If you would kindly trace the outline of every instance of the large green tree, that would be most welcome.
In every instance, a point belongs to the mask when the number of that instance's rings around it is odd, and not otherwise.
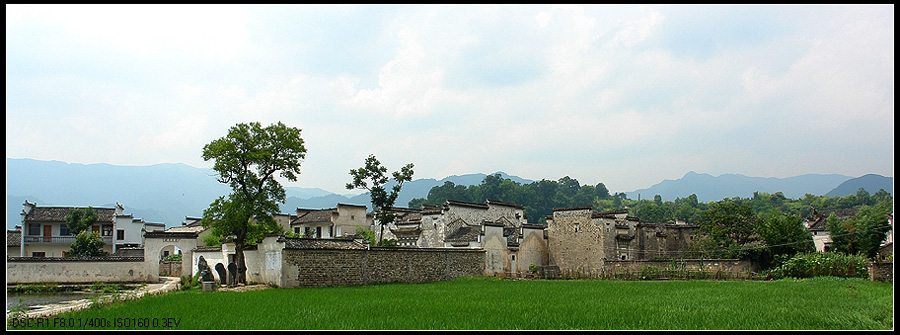
[[[235,262],[238,270],[237,283],[246,283],[246,267],[243,248],[249,243],[254,244],[267,234],[278,231],[282,228],[276,223],[273,216],[279,212],[279,203],[284,203],[286,195],[283,187],[275,177],[279,176],[289,181],[296,181],[306,150],[298,128],[289,127],[280,122],[264,127],[257,122],[252,122],[248,124],[240,123],[230,128],[228,134],[205,145],[202,154],[204,161],[214,160],[213,169],[218,173],[218,181],[229,185],[233,191],[228,195],[217,198],[203,213],[203,226],[211,228],[213,234],[231,238],[235,245]]]
[[[760,260],[764,268],[769,268],[777,257],[789,257],[799,253],[810,253],[815,251],[815,247],[812,234],[803,224],[802,218],[798,215],[787,215],[774,210],[761,217],[756,230],[758,235],[765,244],[764,257]]]
[[[862,206],[853,217],[843,220],[838,219],[833,213],[826,222],[826,227],[832,239],[832,250],[849,254],[859,254],[872,259],[877,256],[878,250],[891,228],[888,219],[893,209],[892,202],[884,201],[878,203],[874,206]]]
[[[106,252],[102,250],[105,244],[102,240],[99,233],[91,231],[91,227],[96,223],[98,217],[93,211],[92,207],[80,208],[71,209],[64,219],[67,227],[71,234],[75,236],[74,240],[67,255],[71,257],[88,257],[105,256]]]
[[[348,190],[357,189],[367,190],[370,195],[373,208],[376,212],[376,219],[380,226],[379,245],[383,244],[384,225],[394,220],[393,212],[387,209],[392,208],[398,196],[404,182],[412,181],[413,169],[414,165],[410,163],[403,167],[398,171],[393,172],[392,176],[395,183],[388,192],[386,185],[389,180],[387,173],[387,168],[383,166],[372,153],[366,160],[364,166],[358,169],[351,169],[350,174],[353,180],[345,186]]]
[[[739,258],[746,258],[751,252],[752,243],[757,241],[755,234],[758,218],[754,215],[750,206],[731,199],[725,199],[715,203],[708,209],[702,212],[698,225],[698,232],[702,237],[695,240],[692,246],[698,251],[702,251],[706,257]]]

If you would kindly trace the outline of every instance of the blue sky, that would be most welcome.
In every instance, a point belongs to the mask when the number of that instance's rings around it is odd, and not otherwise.
[[[279,121],[301,129],[308,151],[299,180],[286,186],[315,187],[342,194],[350,172],[373,153],[392,171],[414,162],[415,178],[442,178],[453,175],[502,171],[528,179],[557,179],[567,175],[585,184],[604,183],[612,192],[629,192],[692,172],[782,178],[811,173],[857,176],[872,173],[893,177],[894,109],[894,6],[554,6],[532,5],[477,6],[135,5],[6,5],[7,157],[123,165],[182,163],[197,167],[212,167],[200,157],[203,145],[226,134],[235,123],[258,121],[265,125]]]

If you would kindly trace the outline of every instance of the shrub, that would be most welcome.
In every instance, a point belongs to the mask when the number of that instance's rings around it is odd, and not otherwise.
[[[776,279],[789,277],[796,278],[806,278],[820,276],[847,277],[860,277],[864,278],[868,276],[868,272],[867,265],[869,261],[866,257],[858,255],[850,255],[839,253],[827,252],[829,253],[804,253],[798,254],[785,261],[779,266],[769,271],[769,278]]]
[[[172,254],[167,256],[162,260],[165,261],[182,261],[182,255],[180,254]]]

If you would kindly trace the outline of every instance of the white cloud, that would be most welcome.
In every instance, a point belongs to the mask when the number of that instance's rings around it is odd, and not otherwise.
[[[201,167],[200,149],[239,121],[281,122],[302,128],[309,152],[299,186],[341,191],[348,172],[373,152],[391,169],[413,161],[419,178],[441,178],[454,174],[502,171],[534,179],[573,176],[586,185],[604,182],[613,191],[630,191],[666,179],[680,178],[686,171],[788,176],[801,173],[888,174],[893,170],[893,7],[865,6],[768,7],[642,6],[420,6],[363,7],[259,6],[124,5],[120,6],[8,6],[7,14],[7,151],[9,156],[135,165],[177,161]],[[72,154],[79,147],[98,148],[88,153]],[[816,163],[795,162],[797,157],[813,157]]]

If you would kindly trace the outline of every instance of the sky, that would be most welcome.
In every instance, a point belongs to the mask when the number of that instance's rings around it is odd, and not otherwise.
[[[871,173],[894,177],[894,5],[751,6],[449,5],[6,5],[6,157],[137,166],[174,162],[209,169],[213,162],[201,159],[202,146],[225,135],[237,123],[259,122],[264,126],[279,122],[300,129],[307,153],[297,180],[284,186],[318,188],[345,195],[350,169],[362,167],[367,156],[373,153],[391,172],[413,162],[416,179],[501,171],[530,180],[576,178],[582,185],[604,183],[611,192],[629,192],[692,172],[784,178],[806,174],[839,174],[856,177]]]

